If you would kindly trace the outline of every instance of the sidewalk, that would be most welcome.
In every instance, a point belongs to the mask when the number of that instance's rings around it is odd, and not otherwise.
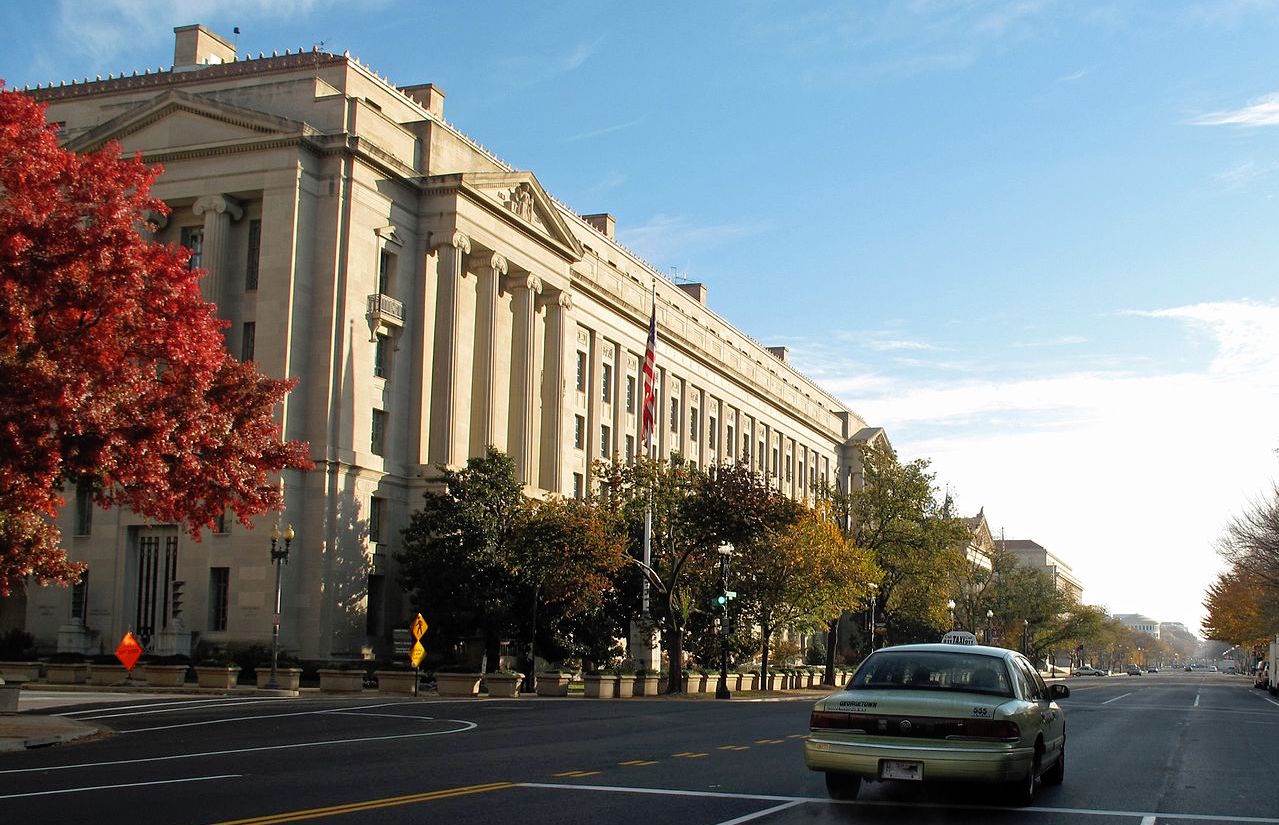
[[[105,729],[86,723],[59,716],[17,713],[19,714],[0,714],[0,752],[15,751],[65,743],[105,733]]]

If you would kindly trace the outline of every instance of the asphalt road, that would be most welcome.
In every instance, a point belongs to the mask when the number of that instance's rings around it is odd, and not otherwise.
[[[1042,789],[1033,807],[1012,810],[986,788],[866,784],[856,803],[828,802],[821,776],[804,768],[801,747],[810,701],[628,700],[541,699],[449,701],[381,697],[277,699],[153,700],[53,710],[113,728],[113,736],[47,749],[0,755],[0,821],[7,823],[342,823],[462,823],[495,816],[519,823],[582,823],[656,821],[716,825],[744,823],[1096,823],[1279,823],[1279,703],[1239,676],[1177,673],[1071,680],[1066,707],[1069,757],[1065,785]]]

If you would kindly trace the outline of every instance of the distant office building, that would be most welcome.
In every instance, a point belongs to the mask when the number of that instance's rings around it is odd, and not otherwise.
[[[1002,546],[1016,557],[1020,564],[1037,569],[1051,576],[1055,587],[1059,590],[1069,594],[1077,601],[1082,602],[1083,586],[1070,567],[1058,556],[1032,540],[1009,539],[1002,542]]]
[[[970,563],[986,570],[992,569],[992,559],[994,555],[996,546],[982,507],[979,511],[977,516],[962,519],[969,531],[969,540],[965,550],[965,555]]]
[[[286,509],[278,521],[297,530],[283,582],[282,643],[309,660],[387,650],[408,606],[395,582],[397,537],[442,465],[459,468],[491,444],[510,454],[529,495],[585,496],[593,486],[593,461],[639,452],[643,359],[655,284],[658,334],[658,455],[682,455],[697,466],[746,461],[786,494],[801,500],[823,485],[857,485],[859,445],[887,445],[884,434],[789,364],[786,349],[765,347],[708,308],[705,285],[671,282],[617,241],[610,214],[579,215],[546,192],[532,172],[512,168],[444,119],[444,92],[429,84],[399,87],[352,57],[315,51],[239,59],[229,42],[198,25],[177,28],[173,67],[33,89],[68,148],[83,152],[117,140],[125,153],[165,167],[152,192],[173,209],[156,237],[191,249],[193,265],[209,271],[200,286],[227,324],[227,347],[268,374],[301,380],[280,411],[284,438],[309,441],[315,471],[286,474]],[[156,524],[125,511],[94,511],[85,496],[70,495],[59,523],[71,558],[88,563],[88,578],[75,589],[34,587],[0,616],[18,614],[43,645],[93,652],[113,649],[126,629],[145,637],[156,651],[180,649],[197,637],[217,644],[270,641],[275,577],[268,553],[272,513],[248,531],[228,518],[197,544],[172,525]]]

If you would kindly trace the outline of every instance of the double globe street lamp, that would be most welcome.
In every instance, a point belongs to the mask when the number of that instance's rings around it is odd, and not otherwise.
[[[270,538],[271,544],[270,554],[271,560],[276,566],[275,589],[275,607],[273,616],[272,651],[270,677],[265,689],[278,689],[277,672],[278,666],[282,584],[281,575],[282,564],[287,564],[291,543],[296,534],[290,523],[282,534],[278,525],[273,526]]]

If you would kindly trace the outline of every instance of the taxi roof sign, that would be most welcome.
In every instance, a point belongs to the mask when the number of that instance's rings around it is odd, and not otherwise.
[[[944,644],[964,645],[973,646],[977,644],[977,637],[969,631],[953,630],[944,635],[941,641]]]

